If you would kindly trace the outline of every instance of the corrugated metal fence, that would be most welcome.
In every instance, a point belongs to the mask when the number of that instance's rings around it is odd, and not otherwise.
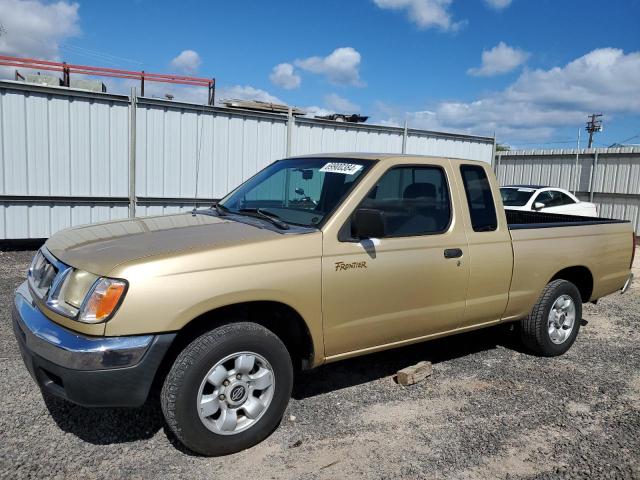
[[[557,186],[576,193],[580,199],[598,204],[599,216],[629,220],[634,224],[636,233],[640,235],[640,147],[626,147],[620,148],[514,151],[504,152],[496,154],[495,169],[500,185],[523,184]]]
[[[260,169],[277,159],[292,155],[329,152],[356,152],[413,153],[492,161],[494,138],[468,136],[373,125],[355,125],[189,104],[156,99],[97,93],[0,81],[0,239],[44,238],[65,227],[98,221],[192,209],[196,200],[203,205],[222,196]]]

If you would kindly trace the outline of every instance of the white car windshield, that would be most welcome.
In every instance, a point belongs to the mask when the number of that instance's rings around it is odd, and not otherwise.
[[[536,190],[531,188],[502,187],[500,190],[502,199],[504,206],[522,206],[526,205]]]

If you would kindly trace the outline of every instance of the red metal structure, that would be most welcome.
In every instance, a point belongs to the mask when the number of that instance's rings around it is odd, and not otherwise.
[[[213,106],[215,99],[215,78],[210,79],[206,78],[177,75],[150,73],[143,71],[132,71],[100,67],[78,65],[35,59],[6,56],[0,55],[0,66],[10,66],[31,69],[53,71],[62,73],[62,82],[63,86],[69,87],[71,73],[95,76],[110,77],[139,80],[141,83],[141,95],[144,96],[145,81],[176,84],[200,86],[208,87],[208,104]],[[25,78],[16,71],[16,79],[20,77]]]

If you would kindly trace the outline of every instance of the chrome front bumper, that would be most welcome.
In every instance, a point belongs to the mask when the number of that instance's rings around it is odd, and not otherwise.
[[[116,368],[132,366],[138,363],[148,349],[154,339],[153,335],[118,337],[89,337],[70,331],[49,320],[35,305],[26,282],[17,289],[15,299],[15,305],[18,315],[17,320],[24,335],[24,340],[28,349],[33,353],[66,368],[78,370],[90,370]]]
[[[69,330],[48,319],[35,305],[26,281],[17,289],[14,300],[13,319],[14,332],[24,361],[33,378],[42,389],[78,404],[89,406],[137,406],[144,403],[159,366],[176,334],[149,335],[118,337],[90,337]]]

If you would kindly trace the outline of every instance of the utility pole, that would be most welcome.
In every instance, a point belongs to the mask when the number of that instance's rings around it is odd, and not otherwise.
[[[592,148],[593,136],[594,133],[602,131],[602,122],[599,118],[604,114],[600,113],[598,114],[593,114],[589,117],[589,121],[586,124],[586,131],[589,133],[588,148]]]

